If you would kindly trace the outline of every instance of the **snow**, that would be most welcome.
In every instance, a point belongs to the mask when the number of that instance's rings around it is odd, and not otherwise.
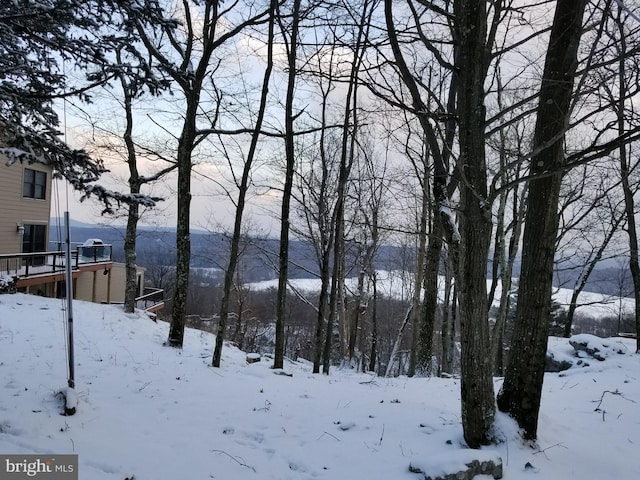
[[[77,453],[81,480],[206,479],[422,479],[425,475],[409,472],[410,465],[429,472],[445,472],[471,459],[501,458],[506,480],[628,479],[640,477],[640,462],[636,461],[640,435],[640,356],[634,354],[634,340],[617,339],[626,349],[601,361],[590,361],[590,366],[546,375],[537,444],[523,443],[511,419],[499,413],[494,430],[501,442],[475,453],[464,448],[460,421],[459,380],[455,378],[384,378],[335,369],[330,376],[312,374],[309,362],[288,362],[282,371],[271,370],[272,360],[264,355],[261,362],[248,364],[245,353],[227,345],[220,370],[210,367],[214,336],[187,329],[183,350],[162,346],[168,335],[168,324],[152,322],[144,313],[124,314],[118,306],[74,302],[75,392],[67,390],[63,301],[19,294],[0,296],[0,453]],[[571,356],[571,349],[565,339],[550,339],[550,349]],[[77,405],[74,416],[63,416],[65,395]],[[495,379],[496,392],[502,380]]]
[[[64,392],[65,404],[64,409],[65,413],[72,415],[75,413],[78,402],[78,398],[74,388],[69,387]]]
[[[614,339],[603,339],[593,335],[587,334],[579,334],[571,337],[571,341],[577,344],[581,344],[585,346],[590,355],[599,360],[603,360],[612,356],[619,354],[623,354],[627,348],[622,340]]]

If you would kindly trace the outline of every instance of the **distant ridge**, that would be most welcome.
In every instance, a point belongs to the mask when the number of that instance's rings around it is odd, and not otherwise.
[[[109,228],[124,231],[126,227],[126,224],[106,223],[107,222],[91,223],[74,220],[72,216],[70,216],[70,226],[74,228],[88,228],[92,229],[97,228]],[[175,232],[176,228],[172,226],[157,226],[140,224],[138,230],[162,232],[170,233]],[[64,225],[64,217],[50,217],[50,226],[52,229],[60,225],[62,228]],[[190,233],[199,234],[206,234],[211,232],[200,229],[192,228]]]
[[[91,224],[87,223],[72,219],[74,218],[70,217],[70,227],[85,228],[95,227],[99,225]],[[55,228],[59,225],[60,227],[64,227],[64,217],[50,217],[50,224],[51,228]]]
[[[145,225],[138,228],[137,251],[139,265],[147,267],[160,261],[170,264],[175,261],[175,227]],[[279,240],[272,238],[253,238],[243,254],[243,271],[244,281],[248,283],[269,280],[278,277],[273,267],[277,259]],[[228,238],[226,234],[210,232],[200,229],[191,229],[191,245],[192,251],[191,268],[221,268],[227,263],[228,253]],[[88,239],[97,238],[113,246],[113,257],[115,261],[124,262],[124,238],[126,229],[124,225],[93,224],[71,219],[71,243],[82,244]],[[603,262],[594,269],[584,290],[596,293],[603,293],[620,297],[631,296],[633,291],[630,277],[620,280],[620,266],[613,261]],[[314,250],[310,243],[292,239],[290,243],[290,278],[307,278],[317,276],[317,267]],[[385,245],[380,247],[376,261],[376,270],[396,270],[403,254],[399,246]],[[52,217],[50,225],[50,241],[53,248],[57,248],[56,244],[64,241],[64,218]],[[576,283],[575,271],[567,269],[555,272],[554,287],[571,288]],[[357,262],[347,250],[347,265],[357,269]],[[513,273],[516,278],[519,274],[520,262],[517,262]],[[487,278],[491,278],[491,265],[488,265]],[[347,275],[354,275],[354,271],[349,271]]]

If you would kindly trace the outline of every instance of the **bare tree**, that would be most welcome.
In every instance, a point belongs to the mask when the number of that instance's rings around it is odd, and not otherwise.
[[[640,353],[640,265],[637,228],[635,216],[635,203],[634,196],[635,190],[631,181],[632,174],[638,167],[638,162],[632,163],[632,147],[621,142],[618,150],[620,166],[621,183],[624,197],[625,213],[629,243],[629,267],[634,285],[636,344],[636,353]],[[616,13],[614,17],[614,23],[618,30],[619,40],[616,44],[619,59],[618,66],[618,86],[619,90],[618,101],[613,104],[617,119],[618,136],[623,136],[628,128],[627,121],[637,122],[637,112],[635,112],[634,103],[628,100],[629,96],[639,86],[632,87],[634,81],[627,74],[627,60],[629,47],[626,40],[627,36],[626,28],[627,20],[630,16],[623,3],[618,3]],[[638,71],[638,65],[637,60],[633,65],[633,70]],[[608,91],[610,97],[615,97],[612,92]]]
[[[491,334],[491,355],[494,373],[501,375],[506,362],[504,357],[507,317],[511,307],[513,275],[514,268],[519,249],[521,235],[525,214],[527,187],[515,182],[512,188],[503,190],[499,196],[493,256],[492,282],[489,295],[489,306],[493,303],[498,282],[501,286],[500,302]],[[506,167],[509,159],[508,151],[514,151],[520,156],[524,150],[524,130],[515,124],[499,131],[498,151],[500,170],[498,174],[503,184],[519,178],[520,174],[520,167],[512,171]],[[513,132],[513,143],[509,138],[508,131]],[[502,108],[501,101],[501,92],[498,96],[499,107]]]
[[[454,5],[455,59],[458,77],[457,113],[459,122],[459,144],[460,150],[457,172],[460,177],[460,233],[461,237],[457,277],[459,292],[461,332],[461,370],[462,418],[466,443],[473,448],[490,441],[490,430],[493,423],[495,408],[491,362],[489,355],[489,337],[486,272],[492,230],[491,219],[491,207],[488,201],[487,170],[485,154],[485,128],[484,83],[489,65],[492,42],[489,37],[493,32],[487,32],[487,7],[485,2],[465,1],[456,1]],[[493,29],[501,16],[502,2],[494,2]]]
[[[343,332],[348,331],[346,324],[348,320],[345,313],[345,290],[344,286],[345,272],[344,262],[345,258],[345,202],[347,195],[347,186],[355,156],[355,148],[359,127],[359,77],[368,43],[368,33],[370,26],[370,20],[376,4],[370,0],[365,0],[362,5],[360,15],[354,25],[353,43],[350,47],[353,58],[350,65],[341,128],[342,132],[336,203],[333,214],[334,228],[334,241],[333,264],[329,304],[329,310],[323,356],[323,373],[328,375],[331,363],[332,333],[336,321],[343,326]],[[347,342],[345,338],[341,338],[342,359],[345,355]]]
[[[353,362],[356,345],[361,345],[360,355],[364,356],[360,364],[364,365],[366,328],[367,318],[371,319],[371,348],[368,369],[374,371],[377,359],[377,333],[378,329],[377,306],[378,299],[376,265],[378,251],[383,241],[383,230],[385,219],[384,213],[389,191],[387,172],[389,167],[387,158],[376,162],[373,138],[365,133],[360,134],[357,170],[354,180],[352,204],[351,235],[358,251],[356,255],[359,269],[357,290],[355,294],[352,321],[348,332],[343,333],[348,335],[346,342],[348,349],[348,357],[343,360]],[[359,343],[357,335],[362,336]]]
[[[326,325],[331,266],[330,261],[333,249],[334,233],[334,224],[332,220],[332,212],[334,208],[335,190],[337,172],[335,166],[335,150],[339,145],[326,129],[327,119],[326,120],[327,96],[331,87],[327,87],[322,93],[321,128],[318,141],[313,143],[318,147],[309,149],[308,166],[300,168],[299,172],[296,198],[300,206],[299,213],[303,225],[295,229],[297,235],[312,244],[317,264],[320,283],[316,316],[316,331],[313,343],[313,373],[320,373]],[[326,75],[330,79],[332,75]]]
[[[266,40],[267,50],[266,66],[263,79],[261,96],[255,126],[246,160],[245,160],[239,184],[237,184],[238,196],[235,204],[236,208],[233,233],[230,245],[229,260],[225,270],[224,288],[220,308],[220,315],[212,363],[214,367],[220,367],[222,349],[225,336],[226,326],[229,313],[229,304],[240,251],[240,244],[242,233],[242,225],[247,196],[250,185],[250,176],[254,159],[256,155],[259,137],[267,106],[267,98],[269,90],[269,84],[273,67],[273,56],[276,7],[276,0],[271,0],[269,12],[269,18],[268,31]],[[238,326],[241,322],[240,316],[237,320]],[[242,304],[239,311],[238,316],[242,311]]]
[[[558,0],[554,17],[546,58],[533,143],[534,151],[530,164],[531,173],[545,175],[530,182],[526,214],[516,322],[511,349],[518,354],[512,355],[508,364],[503,385],[498,395],[498,407],[513,416],[524,431],[525,437],[535,439],[536,435],[544,369],[556,234],[558,227],[558,199],[562,178],[562,168],[565,164],[563,135],[569,118],[577,60],[578,46],[583,32],[582,21],[586,5],[585,0]]]
[[[308,25],[304,25],[304,34],[316,39],[302,44],[299,76],[319,90],[319,115],[316,140],[318,145],[311,147],[300,141],[298,145],[300,159],[304,160],[304,168],[298,175],[298,190],[296,196],[301,208],[304,227],[296,230],[298,234],[312,240],[317,259],[321,285],[318,303],[314,358],[314,372],[319,372],[321,363],[326,374],[329,370],[333,352],[344,357],[347,353],[349,324],[345,315],[344,261],[344,205],[349,174],[356,148],[357,122],[357,89],[358,75],[365,46],[366,33],[373,4],[366,0],[362,9],[349,4],[325,4],[321,2],[315,7],[326,13],[327,21],[319,21],[320,16],[314,15]],[[342,86],[347,91],[343,99],[341,95],[335,105],[345,113],[334,116],[332,102],[336,89]],[[349,61],[341,65],[346,51]],[[346,22],[335,19],[348,18]],[[333,118],[338,118],[334,125]]]
[[[385,3],[385,17],[392,50],[402,79],[410,93],[414,109],[418,115],[434,159],[434,195],[451,247],[459,289],[462,351],[462,417],[465,439],[470,447],[476,447],[489,441],[494,412],[493,388],[488,350],[489,344],[487,312],[486,269],[491,231],[490,212],[484,144],[485,131],[484,83],[491,58],[490,49],[501,14],[501,3],[494,4],[492,31],[487,30],[487,14],[485,2],[454,2],[453,20],[454,60],[456,70],[457,94],[456,111],[458,116],[460,153],[456,170],[460,178],[460,232],[459,237],[452,218],[447,187],[448,172],[432,125],[429,111],[422,99],[416,81],[405,62],[396,36],[391,9],[391,0]],[[446,61],[434,53],[442,64]]]
[[[122,136],[126,150],[126,161],[129,172],[128,184],[131,197],[135,198],[141,195],[142,186],[155,182],[174,170],[177,165],[170,162],[168,166],[150,175],[141,175],[139,171],[137,150],[133,135],[134,123],[133,100],[140,95],[140,79],[129,79],[121,72],[118,76],[122,90],[122,101],[125,114],[125,129]],[[127,220],[124,243],[125,261],[125,284],[124,311],[128,313],[134,312],[138,293],[136,251],[137,228],[140,217],[140,204],[134,201],[128,204]],[[123,64],[122,53],[118,51],[116,57],[118,64]],[[158,89],[152,92],[158,94]]]
[[[290,206],[292,193],[295,162],[294,125],[295,118],[294,109],[294,95],[296,83],[297,70],[296,66],[298,43],[299,28],[301,17],[301,0],[293,0],[291,15],[291,23],[289,27],[288,40],[285,40],[288,73],[285,106],[285,176],[280,219],[280,240],[278,274],[278,293],[276,305],[276,337],[274,361],[273,368],[282,369],[284,365],[284,330],[286,319],[286,306],[289,254]],[[279,24],[283,35],[286,39],[285,28],[281,19]]]
[[[172,80],[172,88],[181,93],[180,116],[182,122],[175,134],[172,127],[168,127],[170,134],[175,135],[177,156],[176,160],[178,176],[177,185],[177,209],[176,242],[177,259],[175,284],[168,344],[180,348],[183,342],[191,255],[190,229],[191,183],[192,169],[197,148],[205,138],[218,129],[222,107],[220,90],[216,86],[216,73],[221,68],[223,53],[216,59],[215,52],[223,50],[224,45],[252,25],[267,22],[268,10],[256,9],[255,5],[236,3],[226,7],[216,1],[193,2],[182,0],[178,12],[165,13],[165,18],[150,19],[133,17],[131,25],[136,31],[141,41],[158,68]],[[204,97],[213,92],[211,103],[205,102]],[[182,16],[180,23],[170,16],[174,14]]]
[[[420,298],[420,290],[424,285],[425,295],[422,307],[412,309],[414,332],[414,343],[410,364],[410,374],[415,373],[417,365],[426,370],[431,360],[431,345],[437,305],[437,289],[438,269],[443,236],[449,242],[455,252],[459,237],[450,200],[452,192],[456,187],[456,181],[449,178],[449,159],[455,132],[455,122],[446,121],[445,140],[441,142],[435,122],[442,119],[436,111],[454,111],[455,107],[456,76],[452,74],[453,66],[420,29],[417,38],[435,58],[435,62],[442,76],[450,75],[450,89],[446,105],[439,101],[440,95],[429,85],[417,79],[406,61],[395,25],[390,2],[385,1],[385,21],[390,46],[399,76],[409,93],[409,99],[405,102],[401,95],[387,85],[383,91],[392,96],[394,104],[413,113],[418,119],[424,140],[424,159],[414,163],[414,169],[422,185],[422,207],[418,258],[423,257],[425,262],[420,261],[417,266],[416,277],[419,282],[415,285],[414,302]],[[408,2],[412,20],[419,26],[425,16],[429,18],[429,6],[419,13],[412,2]],[[431,208],[436,218],[432,222],[428,248],[425,244]],[[446,19],[448,14],[445,10],[433,9]],[[433,177],[432,183],[427,180],[430,172]],[[424,100],[421,88],[426,90]],[[432,196],[429,191],[430,185],[433,191]],[[426,252],[420,253],[426,247]]]
[[[570,338],[579,296],[585,288],[593,272],[600,262],[607,259],[606,254],[612,241],[620,230],[625,217],[624,211],[620,211],[620,201],[616,200],[613,193],[619,189],[619,180],[611,181],[605,177],[595,183],[589,181],[589,177],[599,178],[594,175],[602,166],[587,164],[582,169],[578,168],[566,174],[565,179],[575,172],[580,176],[576,190],[571,188],[559,208],[560,220],[561,225],[557,234],[556,255],[556,273],[565,275],[568,271],[574,276],[571,296],[562,334]]]
[[[316,314],[316,325],[312,356],[313,366],[313,373],[319,373],[323,362],[324,340],[328,315],[329,291],[331,276],[331,260],[335,237],[335,224],[332,219],[335,207],[336,189],[338,173],[340,142],[336,129],[331,128],[332,113],[330,107],[331,99],[337,87],[338,74],[336,68],[337,47],[332,29],[328,28],[326,38],[322,37],[315,42],[317,50],[309,55],[310,59],[306,63],[310,82],[318,90],[319,104],[318,132],[311,137],[311,146],[302,145],[300,149],[300,164],[297,170],[297,185],[295,196],[298,206],[299,225],[291,225],[298,237],[312,244],[317,265],[320,284]],[[318,37],[321,31],[315,30]]]

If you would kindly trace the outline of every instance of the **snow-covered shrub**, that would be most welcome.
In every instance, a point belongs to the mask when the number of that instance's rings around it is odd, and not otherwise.
[[[17,285],[17,278],[7,275],[0,275],[0,294],[9,293],[15,293]]]

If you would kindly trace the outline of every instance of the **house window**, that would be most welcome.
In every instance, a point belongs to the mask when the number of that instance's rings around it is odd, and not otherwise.
[[[27,168],[25,168],[24,173],[23,193],[23,197],[38,199],[46,199],[46,184],[47,176],[46,172],[43,172]]]
[[[25,224],[24,228],[22,252],[27,253],[42,252],[46,251],[46,233],[47,225],[33,225]],[[29,264],[30,265],[36,266],[45,264],[45,256],[37,256],[28,258]]]

